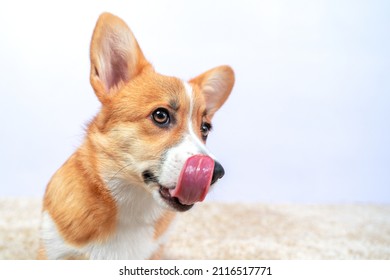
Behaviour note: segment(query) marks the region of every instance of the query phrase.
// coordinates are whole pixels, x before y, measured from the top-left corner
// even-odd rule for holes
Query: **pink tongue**
[[[181,171],[178,182],[175,189],[170,189],[170,193],[172,197],[177,197],[182,204],[190,205],[196,203],[194,202],[203,201],[206,196],[210,186],[212,178],[214,167],[214,160],[208,156],[204,155],[195,155],[187,159]]]

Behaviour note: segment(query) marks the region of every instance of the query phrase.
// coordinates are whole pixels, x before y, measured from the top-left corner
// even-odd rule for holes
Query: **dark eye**
[[[167,126],[170,122],[170,116],[168,110],[164,108],[157,108],[152,114],[152,118],[155,123],[160,126]]]
[[[211,129],[211,124],[209,123],[203,122],[201,126],[201,131],[202,137],[205,141],[206,140],[209,133]]]

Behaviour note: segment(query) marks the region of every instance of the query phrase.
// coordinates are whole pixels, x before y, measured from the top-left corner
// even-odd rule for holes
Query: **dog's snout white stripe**
[[[199,150],[199,154],[200,153],[206,154],[214,158],[210,153],[207,148],[201,140],[199,139],[194,130],[192,122],[194,107],[195,106],[193,89],[191,85],[187,82],[183,82],[186,92],[187,96],[189,97],[190,105],[190,109],[188,115],[188,137],[192,143],[193,142],[196,145]]]

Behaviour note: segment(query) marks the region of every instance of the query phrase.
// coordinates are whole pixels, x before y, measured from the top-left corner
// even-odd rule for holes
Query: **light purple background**
[[[221,64],[229,64],[235,69],[237,82],[231,97],[215,118],[214,130],[209,139],[209,148],[224,164],[227,174],[209,196],[209,200],[239,201],[331,203],[346,202],[390,202],[390,1],[277,1],[197,1],[11,1],[1,1],[0,14],[0,176],[0,196],[41,196],[50,177],[82,141],[84,125],[98,110],[99,104],[89,84],[89,42],[99,13],[109,11],[122,17],[134,32],[146,56],[160,73],[188,79],[208,69]]]

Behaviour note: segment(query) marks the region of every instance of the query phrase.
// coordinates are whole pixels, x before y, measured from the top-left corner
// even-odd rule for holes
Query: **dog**
[[[234,84],[234,73],[230,66],[218,66],[186,82],[178,78],[158,74],[144,56],[133,33],[122,19],[109,13],[103,13],[98,19],[93,34],[90,47],[90,82],[102,108],[88,125],[83,143],[55,173],[48,184],[44,195],[38,259],[151,259],[160,258],[169,227],[176,213],[189,210],[195,203],[203,201],[211,186],[224,175],[224,168],[210,153],[205,145],[211,126],[211,121],[216,111],[224,104],[231,92]]]

